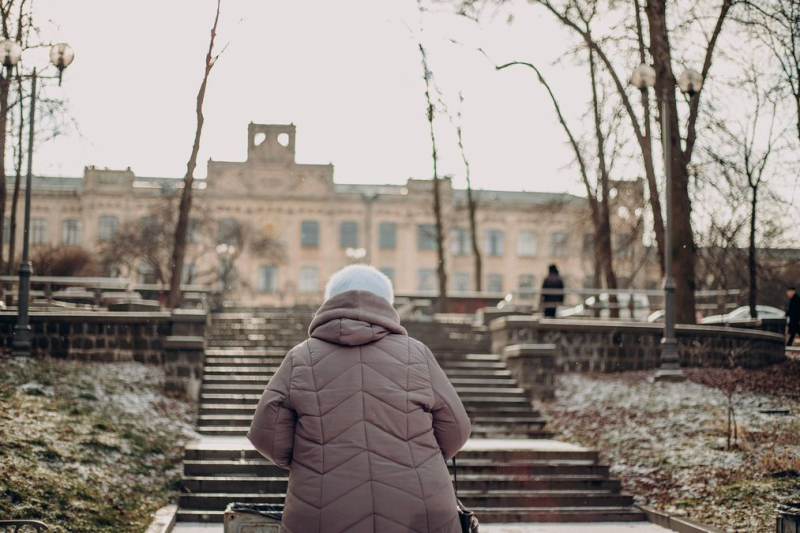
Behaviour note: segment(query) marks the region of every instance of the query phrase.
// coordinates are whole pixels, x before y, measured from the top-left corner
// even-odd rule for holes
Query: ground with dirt
[[[653,372],[635,372],[599,375],[564,375],[559,378],[556,399],[546,404],[546,412],[552,418],[551,427],[563,440],[597,448],[623,483],[626,491],[635,495],[639,503],[684,514],[727,531],[748,533],[774,531],[776,504],[787,499],[800,502],[800,364],[795,361],[762,370],[694,369],[686,371],[690,380],[683,383],[651,383]]]
[[[133,363],[115,364],[97,364],[45,359],[3,358],[0,362],[0,518],[41,519],[55,532],[141,532],[146,528],[154,511],[169,501],[178,485],[183,445],[193,437],[193,404],[163,395],[163,373],[161,369]]]

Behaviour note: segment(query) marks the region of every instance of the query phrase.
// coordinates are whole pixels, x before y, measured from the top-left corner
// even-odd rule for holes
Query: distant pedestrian
[[[316,533],[411,531],[421,533],[461,533],[455,496],[446,462],[464,445],[470,434],[470,421],[456,391],[427,346],[408,336],[392,303],[394,298],[391,281],[376,269],[365,265],[351,265],[333,275],[326,287],[325,300],[309,326],[309,339],[292,349],[270,381],[256,409],[248,437],[258,451],[280,467],[290,469],[281,532]]]
[[[795,287],[789,287],[787,290],[787,298],[789,299],[786,310],[787,330],[787,346],[791,346],[793,343],[796,336],[800,331],[800,295],[798,295]]]
[[[549,274],[545,279],[542,286],[543,292],[541,298],[542,306],[545,317],[554,318],[556,314],[557,307],[562,304],[564,300],[564,295],[563,293],[564,285],[556,264],[549,265]],[[549,289],[563,291],[556,293],[548,293],[544,291]]]

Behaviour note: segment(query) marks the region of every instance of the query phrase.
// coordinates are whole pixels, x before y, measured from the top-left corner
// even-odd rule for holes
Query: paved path
[[[480,524],[480,533],[619,533],[665,533],[670,530],[645,522],[643,523],[613,523],[591,524]],[[178,523],[172,531],[176,533],[222,533],[224,527],[220,524]]]

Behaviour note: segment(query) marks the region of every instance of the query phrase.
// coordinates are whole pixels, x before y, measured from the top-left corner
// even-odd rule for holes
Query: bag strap
[[[453,467],[454,483],[454,488],[456,497],[458,500],[458,491],[457,472],[457,468],[456,459],[454,455],[451,460],[452,462]]]

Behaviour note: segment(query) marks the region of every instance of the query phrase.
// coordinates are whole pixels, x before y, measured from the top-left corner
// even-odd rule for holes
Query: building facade
[[[333,165],[298,164],[295,160],[296,126],[249,124],[247,134],[247,158],[244,162],[209,161],[206,180],[196,180],[185,282],[214,284],[232,299],[268,303],[318,302],[328,276],[351,262],[369,262],[391,277],[398,293],[435,293],[437,256],[431,180],[409,179],[405,185],[368,185],[335,183]],[[478,240],[483,259],[483,291],[492,294],[518,293],[524,297],[540,286],[550,263],[557,264],[568,286],[595,286],[592,226],[586,199],[568,194],[474,190],[477,205]],[[82,178],[34,178],[30,242],[32,247],[67,245],[84,247],[100,255],[113,244],[131,252],[136,246],[168,242],[182,182],[179,178],[138,177],[130,170],[113,170],[87,167]],[[649,253],[642,243],[643,183],[638,180],[614,183],[612,206],[616,269],[622,287],[646,287],[646,270],[638,266]],[[466,190],[454,188],[449,178],[441,180],[449,292],[460,295],[474,291],[474,261],[471,247]],[[105,258],[106,273],[128,276],[140,283],[165,282],[155,261],[166,261],[170,253],[164,249],[142,251],[140,259],[117,264]],[[151,231],[144,238],[134,239],[135,231]],[[16,240],[21,243],[21,207]]]

